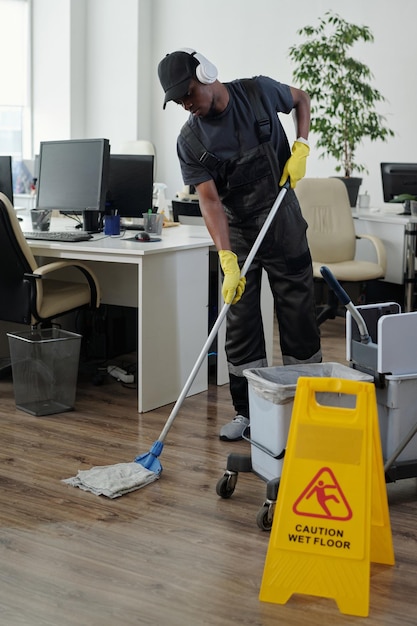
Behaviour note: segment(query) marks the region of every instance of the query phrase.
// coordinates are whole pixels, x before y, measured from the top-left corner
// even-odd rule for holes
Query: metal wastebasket
[[[49,415],[73,410],[75,404],[76,388],[82,335],[54,328],[7,333],[9,344],[12,369],[14,396],[17,408],[36,416]]]

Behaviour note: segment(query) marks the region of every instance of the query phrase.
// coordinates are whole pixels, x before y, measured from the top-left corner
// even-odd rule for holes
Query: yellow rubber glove
[[[290,180],[290,185],[292,189],[294,189],[298,181],[304,177],[306,172],[306,161],[308,154],[309,156],[310,149],[307,143],[296,140],[293,145],[292,150],[292,154],[284,166],[284,170],[279,184],[283,187],[289,176]]]
[[[221,266],[224,273],[224,278],[222,288],[222,293],[225,304],[236,304],[241,298],[245,289],[246,281],[245,277],[240,278],[240,269],[237,260],[237,256],[229,250],[221,250],[218,252]]]

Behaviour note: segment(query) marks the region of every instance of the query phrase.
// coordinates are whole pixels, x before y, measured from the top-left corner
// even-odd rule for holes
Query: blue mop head
[[[149,452],[142,455],[138,456],[134,459],[134,462],[139,464],[148,469],[156,474],[160,474],[163,468],[160,462],[157,457],[161,454],[163,449],[164,445],[163,443],[157,440],[153,444]]]

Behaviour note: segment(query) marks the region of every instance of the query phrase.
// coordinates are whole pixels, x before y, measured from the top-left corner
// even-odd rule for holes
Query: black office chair
[[[192,201],[172,200],[172,208],[173,218],[174,222],[179,222],[187,224],[196,224],[200,222],[203,223],[203,219],[198,201]],[[194,219],[196,218],[201,218],[198,220]]]
[[[0,265],[2,269],[0,273],[0,320],[28,325],[34,328],[44,325],[49,327],[52,320],[69,312],[86,307],[98,308],[100,301],[100,287],[97,279],[89,267],[82,262],[75,260],[56,261],[39,266],[23,234],[13,206],[4,194],[0,192]],[[64,270],[72,267],[80,271],[87,280],[80,282],[64,280],[59,275]],[[11,365],[5,364],[3,370],[9,370]]]

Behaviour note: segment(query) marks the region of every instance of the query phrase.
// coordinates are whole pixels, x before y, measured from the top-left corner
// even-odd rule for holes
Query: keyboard
[[[37,240],[53,241],[62,242],[74,242],[87,241],[93,238],[91,234],[85,231],[35,231],[31,232],[23,232],[23,234],[26,239]]]

